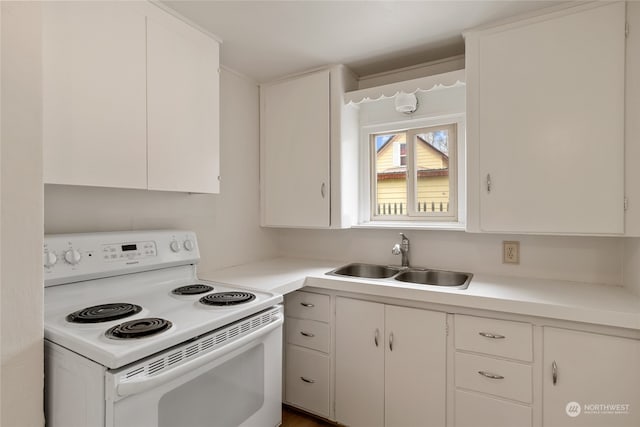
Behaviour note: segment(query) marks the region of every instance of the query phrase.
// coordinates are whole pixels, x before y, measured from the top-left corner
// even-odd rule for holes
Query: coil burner
[[[256,298],[254,294],[246,292],[222,292],[218,293],[215,293],[204,296],[199,301],[203,304],[211,306],[231,306],[246,303],[251,301]]]
[[[169,329],[172,325],[171,321],[159,318],[141,318],[122,323],[111,328],[105,333],[106,336],[113,339],[134,339],[152,336],[163,332]]]
[[[123,303],[109,303],[89,307],[81,309],[66,316],[66,321],[73,323],[98,323],[107,322],[121,319],[139,313],[143,308],[135,304]]]

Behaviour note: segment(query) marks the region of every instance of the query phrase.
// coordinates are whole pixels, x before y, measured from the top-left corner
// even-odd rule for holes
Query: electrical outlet
[[[503,241],[503,263],[519,264],[520,258],[520,241]]]

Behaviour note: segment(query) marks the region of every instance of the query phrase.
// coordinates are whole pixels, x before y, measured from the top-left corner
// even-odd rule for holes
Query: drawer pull
[[[312,333],[306,332],[304,331],[300,331],[300,334],[306,337],[314,337],[316,336]]]
[[[390,333],[389,340],[389,347],[390,351],[393,351],[393,341],[394,335],[393,337],[393,333],[394,332]]]
[[[315,383],[315,380],[309,379],[302,376],[301,375],[300,379],[305,382],[308,383],[312,384]]]
[[[502,339],[507,338],[503,335],[486,332],[479,332],[479,336],[480,335],[487,338],[496,339]]]
[[[479,374],[487,378],[492,379],[504,379],[504,376],[487,372],[485,371],[478,371]]]
[[[305,307],[310,308],[314,307],[314,305],[315,304],[302,302],[299,304]]]
[[[558,377],[558,371],[557,373],[558,368],[555,359],[552,363],[552,380],[554,387],[557,383]]]
[[[378,347],[379,345],[379,329],[376,329],[375,331],[374,340],[375,346]]]

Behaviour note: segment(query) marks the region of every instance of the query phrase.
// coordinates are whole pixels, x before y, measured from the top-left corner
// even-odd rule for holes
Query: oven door
[[[129,380],[121,374],[107,374],[107,392],[106,427],[112,427],[205,427],[261,427],[278,426],[281,422],[282,334],[282,318],[280,314],[272,322],[202,355],[163,370],[157,374]],[[135,372],[135,365],[133,371],[129,366],[126,372]],[[177,351],[172,349],[169,357]]]

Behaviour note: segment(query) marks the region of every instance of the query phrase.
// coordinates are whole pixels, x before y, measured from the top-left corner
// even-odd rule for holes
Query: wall
[[[623,239],[600,237],[567,237],[479,234],[450,231],[421,231],[411,230],[405,232],[411,242],[410,259],[412,265],[441,269],[524,277],[532,277],[618,285],[622,284],[621,263],[624,243]],[[399,242],[398,230],[351,229],[347,230],[310,230],[282,229],[278,234],[280,253],[284,256],[333,260],[343,263],[355,261],[399,265],[400,258],[391,254],[392,245]],[[519,265],[502,264],[502,240],[520,240],[521,261]]]
[[[623,277],[623,285],[640,297],[640,238],[625,238],[624,241]]]
[[[45,186],[45,233],[56,233],[131,230],[169,228],[191,229],[197,233],[202,257],[200,268],[206,270],[259,260],[273,256],[276,250],[273,238],[273,230],[259,228],[259,117],[258,88],[255,83],[224,68],[221,74],[221,194],[211,195],[85,187],[49,185]]]
[[[476,234],[451,231],[433,231],[414,230],[406,232],[411,241],[411,261],[413,265],[444,269],[522,277],[532,277],[618,285],[622,284],[622,259],[624,252],[624,240],[620,238]],[[280,253],[284,256],[317,258],[345,263],[358,261],[386,264],[400,264],[400,258],[391,254],[391,247],[399,241],[398,230],[383,229],[311,230],[283,229],[278,231],[278,244]],[[393,97],[372,102],[362,102],[359,106],[359,124],[375,132],[380,124],[393,123],[399,128],[409,119],[421,119],[455,114],[465,111],[465,86],[427,92],[418,92],[419,107],[416,113],[409,116],[395,112]],[[521,264],[515,265],[502,263],[502,240],[519,240],[521,244]],[[386,78],[396,81],[401,78],[390,73]],[[361,137],[360,144],[367,144],[367,140]],[[637,255],[640,259],[640,243]]]
[[[0,326],[1,367],[0,388],[0,424],[4,427],[27,427],[43,425],[43,327],[42,246],[42,153],[41,70],[40,3],[20,2],[1,2],[1,132],[0,169],[1,197],[0,226],[2,237],[0,251]]]

